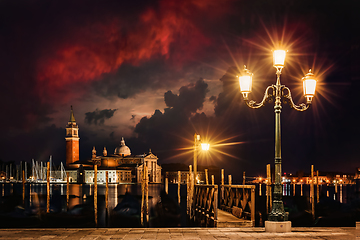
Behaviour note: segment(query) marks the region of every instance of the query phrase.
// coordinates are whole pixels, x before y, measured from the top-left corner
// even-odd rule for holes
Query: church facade
[[[108,154],[106,147],[102,150],[102,155],[98,155],[95,147],[92,148],[92,158],[84,161],[79,161],[79,129],[76,123],[73,111],[71,107],[70,119],[66,128],[66,171],[69,175],[70,182],[83,183],[94,183],[94,165],[98,165],[97,182],[100,183],[106,183],[106,172],[108,172],[108,183],[139,183],[141,182],[144,165],[146,165],[148,170],[148,178],[150,183],[161,183],[161,172],[162,168],[157,163],[158,158],[150,150],[148,154],[132,155],[130,148],[126,145],[123,137],[120,144],[114,151],[114,154]]]

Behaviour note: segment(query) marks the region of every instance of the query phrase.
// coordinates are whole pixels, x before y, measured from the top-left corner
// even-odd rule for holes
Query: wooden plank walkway
[[[217,227],[220,228],[239,227],[252,227],[252,223],[251,220],[240,219],[231,214],[231,213],[218,209],[218,216]]]

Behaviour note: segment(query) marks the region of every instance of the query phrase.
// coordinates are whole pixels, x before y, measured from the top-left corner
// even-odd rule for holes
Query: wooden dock
[[[252,227],[252,223],[251,220],[247,220],[238,218],[231,214],[231,213],[218,209],[218,214],[217,227],[219,228],[246,227]]]

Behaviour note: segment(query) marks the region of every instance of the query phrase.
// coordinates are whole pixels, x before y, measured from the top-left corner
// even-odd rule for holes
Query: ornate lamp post
[[[194,169],[194,181],[196,185],[197,177],[198,177],[197,172],[197,161],[199,145],[201,146],[201,150],[208,151],[210,146],[210,144],[206,143],[202,143],[199,135],[195,133],[194,138],[194,163],[193,161]]]
[[[276,69],[277,80],[275,85],[268,86],[265,91],[264,97],[259,104],[252,100],[248,100],[248,96],[251,91],[253,74],[245,66],[241,76],[239,77],[240,89],[246,104],[251,108],[259,108],[264,106],[267,101],[275,100],[274,113],[275,111],[275,177],[274,190],[273,207],[268,219],[270,221],[287,221],[287,216],[284,210],[284,207],[282,199],[281,176],[282,175],[281,168],[281,136],[280,115],[282,107],[280,102],[288,103],[290,107],[298,111],[306,111],[310,106],[315,93],[317,79],[316,80],[310,70],[303,79],[303,89],[306,100],[306,104],[302,103],[298,105],[294,104],[291,94],[290,89],[284,85],[281,85],[280,81],[280,77],[282,70],[284,67],[286,52],[285,50],[275,50],[273,53],[273,65]]]

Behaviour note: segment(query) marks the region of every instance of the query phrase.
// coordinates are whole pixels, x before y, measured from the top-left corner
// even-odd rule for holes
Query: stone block
[[[268,232],[275,232],[279,233],[286,232],[291,232],[291,221],[284,221],[280,222],[270,221],[265,221],[265,231]]]

